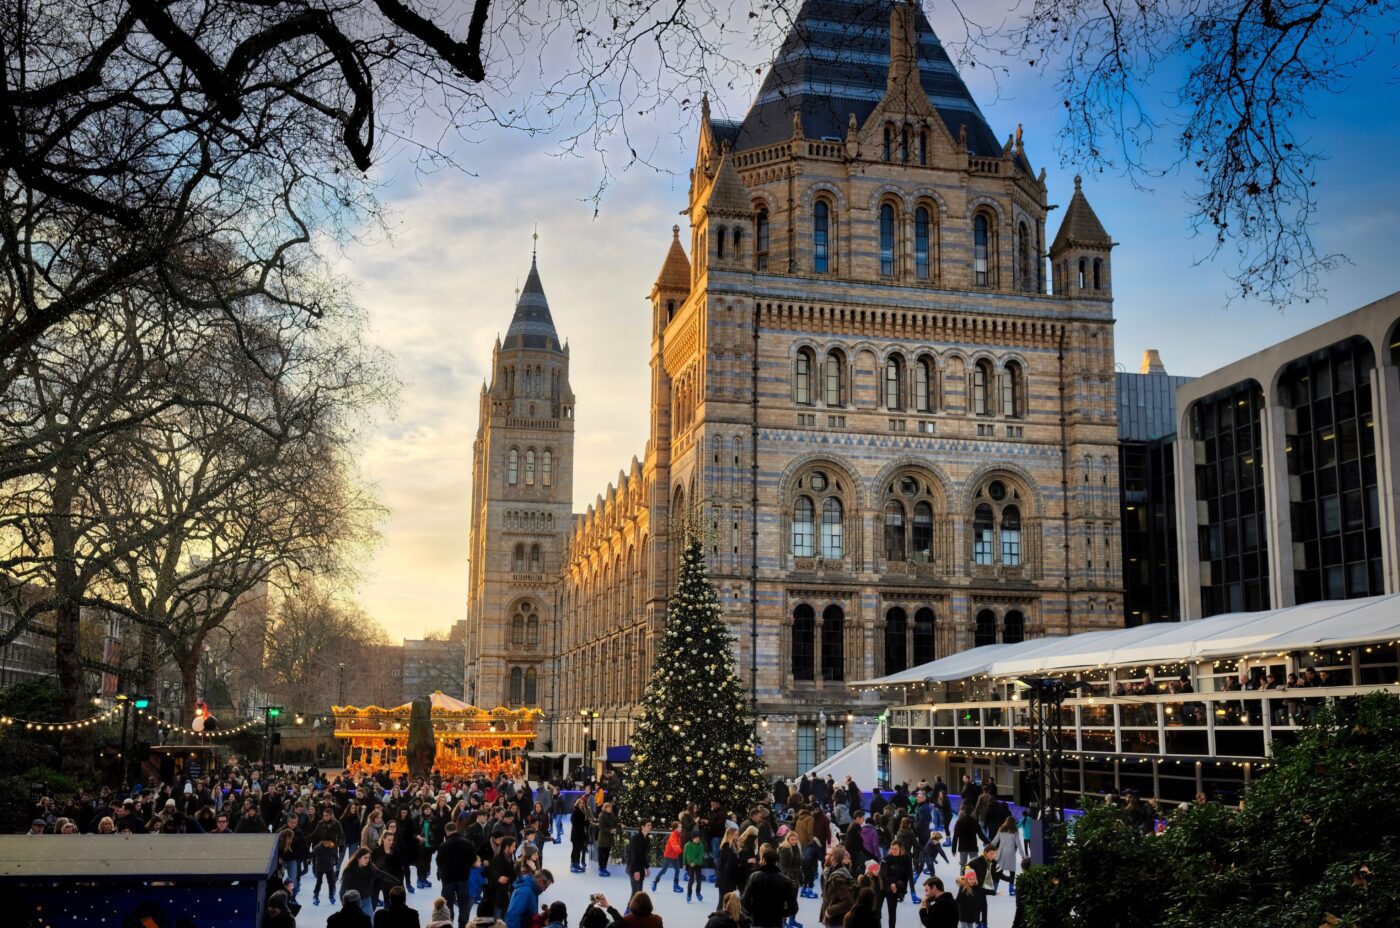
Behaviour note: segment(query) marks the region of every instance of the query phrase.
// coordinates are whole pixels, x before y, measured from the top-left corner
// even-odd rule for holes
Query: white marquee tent
[[[1070,672],[1113,666],[1131,667],[1274,653],[1390,641],[1400,638],[1400,593],[1362,599],[1326,601],[1262,611],[1227,614],[1196,621],[1151,624],[1129,628],[1032,639],[1020,643],[989,645],[969,649],[886,677],[852,683],[855,688],[879,689],[959,680],[978,676],[1009,677]]]

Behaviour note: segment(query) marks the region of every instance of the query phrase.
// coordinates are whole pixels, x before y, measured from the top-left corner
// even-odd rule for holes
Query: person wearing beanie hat
[[[361,904],[361,897],[359,892],[355,890],[349,890],[342,893],[341,900],[343,907],[338,911],[329,916],[326,923],[327,928],[371,928],[372,922],[371,917],[363,911]]]
[[[453,928],[452,915],[448,907],[446,898],[441,896],[434,900],[432,911],[426,928]]]
[[[295,919],[289,910],[287,893],[279,890],[268,897],[263,924],[264,928],[295,928],[296,924]]]

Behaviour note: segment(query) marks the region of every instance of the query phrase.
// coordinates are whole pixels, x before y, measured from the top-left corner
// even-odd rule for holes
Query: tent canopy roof
[[[879,688],[952,681],[978,676],[1007,677],[1086,670],[1102,667],[1129,667],[1313,649],[1393,640],[1400,637],[1400,593],[1362,599],[1325,601],[1256,612],[1231,613],[1201,620],[1152,624],[1129,628],[1032,639],[1024,642],[977,647],[884,677],[851,684],[856,687]]]

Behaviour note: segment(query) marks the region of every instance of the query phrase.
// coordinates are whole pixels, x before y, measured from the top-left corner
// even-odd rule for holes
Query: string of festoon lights
[[[113,708],[84,719],[68,722],[56,722],[36,721],[7,716],[0,716],[0,726],[16,726],[23,725],[25,730],[47,732],[76,730],[86,728],[109,720],[119,715],[121,711],[120,707]]]
[[[249,720],[231,728],[222,728],[212,731],[197,731],[189,727],[169,722],[158,717],[145,710],[137,709],[136,713],[164,729],[202,738],[217,738],[228,737],[238,734],[263,723],[262,720]]]
[[[1065,750],[1061,752],[1063,758],[1096,762],[1118,761],[1121,765],[1150,763],[1162,766],[1202,765],[1203,760],[1190,758],[1180,759],[1158,756],[1142,756],[1099,752],[1095,753]],[[978,750],[958,751],[926,747],[892,746],[893,752],[911,754],[955,754],[976,759],[1016,759],[1029,758],[1030,750],[1000,750],[996,751]],[[1219,758],[1205,758],[1209,762],[1223,766],[1246,767],[1261,769],[1273,766],[1273,759],[1259,760],[1231,760]]]

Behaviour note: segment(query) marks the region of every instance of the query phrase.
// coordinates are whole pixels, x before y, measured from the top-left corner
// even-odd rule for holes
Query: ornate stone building
[[[880,706],[847,685],[975,645],[1122,624],[1110,252],[1113,245],[1077,184],[1053,242],[1044,247],[1050,202],[1019,135],[998,142],[917,6],[808,0],[743,122],[721,121],[703,109],[684,231],[676,228],[652,295],[651,416],[647,449],[572,524],[559,574],[557,643],[544,702],[553,749],[581,753],[587,736],[603,747],[626,743],[675,576],[680,521],[699,524],[734,635],[739,664],[766,728],[767,757],[776,772],[795,773],[870,732]]]
[[[482,385],[478,430],[473,446],[473,490],[465,680],[466,701],[480,706],[539,705],[543,699],[543,682],[551,676],[560,620],[556,596],[571,518],[574,400],[568,377],[569,354],[558,338],[534,260],[505,338],[493,348],[491,383]]]

